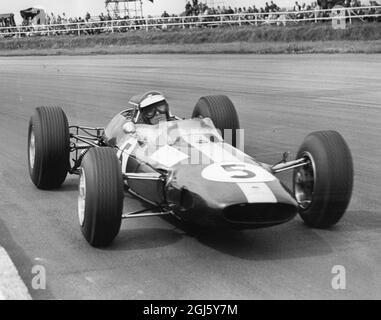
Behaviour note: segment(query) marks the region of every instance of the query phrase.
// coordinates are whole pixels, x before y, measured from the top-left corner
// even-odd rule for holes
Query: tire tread
[[[35,132],[36,146],[35,165],[33,169],[29,168],[32,180],[37,187],[43,189],[50,189],[60,187],[66,178],[70,166],[69,162],[70,150],[70,145],[69,128],[67,118],[63,110],[59,107],[37,107],[35,113],[30,119],[28,140],[31,130]]]
[[[92,148],[85,156],[82,163],[86,176],[86,189],[85,222],[82,228],[82,232],[87,240],[92,246],[97,247],[107,246],[114,240],[120,229],[124,195],[123,190],[123,181],[119,162],[114,151],[110,148],[104,147],[102,148]]]
[[[192,119],[199,116],[211,118],[216,128],[220,131],[223,138],[224,138],[224,129],[232,129],[232,143],[234,147],[236,144],[236,130],[240,128],[239,120],[238,115],[233,103],[227,96],[223,95],[213,95],[209,96],[205,96],[200,98],[195,107],[192,114]]]

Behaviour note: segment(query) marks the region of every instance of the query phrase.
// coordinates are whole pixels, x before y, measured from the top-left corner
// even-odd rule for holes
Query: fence
[[[30,26],[4,27],[0,27],[0,36],[7,37],[17,37],[38,35],[43,36],[67,34],[77,35],[103,33],[125,32],[131,30],[135,30],[139,29],[143,30],[158,29],[164,30],[174,28],[186,28],[252,25],[252,26],[267,25],[286,25],[304,23],[317,23],[325,21],[331,21],[341,16],[351,23],[355,20],[365,22],[374,21],[381,22],[381,6],[369,6],[365,7],[354,7],[346,8],[344,7],[332,9],[299,11],[286,11],[267,13],[249,13],[208,15],[190,16],[181,16],[162,18],[138,18],[103,21],[92,21],[76,23],[57,24]]]

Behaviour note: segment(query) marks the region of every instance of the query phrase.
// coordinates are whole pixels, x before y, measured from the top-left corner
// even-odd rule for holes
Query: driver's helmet
[[[139,104],[140,114],[139,118],[145,123],[154,125],[160,122],[168,120],[170,116],[168,103],[163,95],[158,93],[153,93],[146,96]]]

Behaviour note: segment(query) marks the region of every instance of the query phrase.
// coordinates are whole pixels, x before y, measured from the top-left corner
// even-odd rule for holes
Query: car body
[[[124,115],[131,110],[126,110],[118,115],[106,126],[105,137],[107,144],[115,146],[121,165],[122,173],[142,173],[163,175],[163,171],[169,178],[165,180],[146,180],[127,178],[125,183],[136,195],[157,205],[164,206],[172,209],[182,218],[218,225],[229,224],[244,227],[263,227],[288,221],[296,214],[298,205],[284,185],[263,165],[247,154],[225,142],[209,118],[177,119],[156,125],[136,124],[134,133],[124,132],[127,121]]]
[[[266,227],[287,222],[299,213],[308,226],[321,228],[331,226],[339,221],[347,208],[351,195],[353,180],[353,168],[350,150],[341,135],[334,131],[320,131],[309,134],[301,146],[295,160],[287,161],[287,152],[275,166],[264,163],[245,153],[239,139],[241,134],[237,112],[231,100],[225,96],[208,96],[200,98],[193,111],[191,118],[183,119],[166,112],[166,120],[151,125],[140,121],[148,105],[159,114],[155,107],[160,101],[167,102],[160,92],[152,91],[129,99],[129,108],[119,113],[104,127],[69,126],[65,113],[60,108],[38,107],[29,124],[28,145],[29,170],[33,182],[38,188],[47,189],[61,186],[67,173],[79,174],[78,216],[83,234],[91,246],[109,245],[118,233],[122,219],[169,214],[181,220],[215,227],[252,228]],[[147,206],[138,211],[123,213],[123,208],[129,205],[123,200],[125,191],[142,200]],[[293,170],[293,189],[289,190],[275,175],[284,170]],[[69,160],[70,153],[74,157],[72,165]]]

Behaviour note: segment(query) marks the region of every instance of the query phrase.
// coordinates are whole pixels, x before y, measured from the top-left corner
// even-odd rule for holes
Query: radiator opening
[[[297,208],[292,205],[288,204],[274,203],[257,203],[253,204],[243,204],[233,205],[228,207],[223,210],[223,216],[226,221],[232,223],[246,223],[260,224],[275,223],[285,221],[292,218],[296,213]]]

